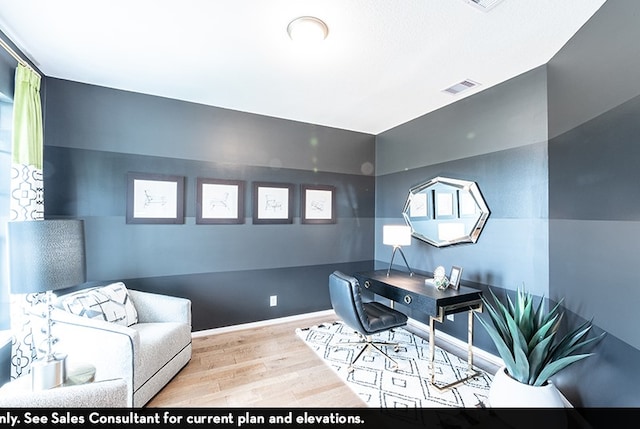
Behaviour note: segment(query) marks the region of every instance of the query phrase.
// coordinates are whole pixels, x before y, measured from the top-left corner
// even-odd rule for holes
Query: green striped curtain
[[[10,199],[10,221],[35,221],[44,219],[43,155],[43,136],[40,94],[41,77],[28,67],[18,64],[15,75],[15,85],[13,106],[12,153],[11,190]],[[37,348],[34,342],[34,337],[28,309],[40,299],[37,294],[11,295],[11,321],[14,340],[12,346],[12,360],[11,377],[16,378],[29,372],[32,362],[37,356]]]

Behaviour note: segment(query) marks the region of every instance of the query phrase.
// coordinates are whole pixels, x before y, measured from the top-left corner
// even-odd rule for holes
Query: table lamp
[[[38,293],[46,293],[47,310],[43,315],[46,319],[43,331],[46,337],[38,350],[45,355],[32,363],[32,390],[41,390],[59,386],[65,382],[65,355],[54,354],[53,345],[56,340],[51,333],[52,291],[78,285],[86,281],[86,272],[84,230],[83,220],[36,220],[30,221],[9,222],[9,240],[10,282],[11,292],[15,294]]]
[[[411,228],[406,225],[385,225],[383,228],[383,244],[393,246],[393,250],[391,260],[387,274],[389,277],[396,251],[399,251],[412,277],[413,273],[408,264],[401,246],[409,246],[411,243]]]

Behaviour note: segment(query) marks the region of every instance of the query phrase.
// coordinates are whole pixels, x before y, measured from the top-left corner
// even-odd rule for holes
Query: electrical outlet
[[[448,321],[454,321],[454,315],[452,314],[449,315],[447,315],[446,318]]]
[[[277,306],[277,295],[274,295],[270,296],[270,306],[272,307]]]

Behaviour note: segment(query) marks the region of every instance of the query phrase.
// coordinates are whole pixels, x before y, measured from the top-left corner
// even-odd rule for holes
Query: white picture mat
[[[289,188],[271,187],[258,187],[258,188],[257,208],[259,219],[288,219],[289,215]]]
[[[436,207],[437,211],[436,216],[453,216],[454,212],[453,207],[453,194],[446,192],[437,192],[436,195]]]
[[[238,217],[238,207],[239,189],[238,185],[220,184],[210,184],[204,183],[202,186],[202,218],[227,219],[234,219]]]
[[[413,194],[411,197],[410,208],[410,217],[426,217],[428,214],[428,199],[426,193],[422,192],[422,193]]]
[[[134,197],[133,204],[133,218],[177,218],[178,212],[178,197],[178,185],[175,181],[145,180],[135,179],[133,186]]]
[[[460,192],[459,197],[460,215],[463,216],[473,215],[477,213],[478,207],[475,200],[472,195],[468,192]]]
[[[328,190],[323,190],[307,189],[305,196],[305,217],[308,219],[321,219],[323,220],[332,219],[332,191]]]

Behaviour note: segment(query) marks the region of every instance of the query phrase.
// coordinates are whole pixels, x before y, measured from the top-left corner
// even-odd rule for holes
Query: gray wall
[[[331,308],[326,283],[329,274],[336,268],[352,271],[372,268],[375,177],[370,174],[375,161],[374,136],[237,112],[173,100],[48,78],[45,118],[45,213],[47,217],[75,217],[85,219],[89,281],[126,280],[131,287],[189,297],[194,303],[194,330],[198,330]],[[185,193],[186,222],[182,225],[126,225],[126,174],[132,171],[186,176]],[[245,223],[240,225],[195,225],[197,177],[246,180]],[[294,183],[294,223],[290,225],[252,225],[252,184],[255,180]],[[300,223],[300,184],[323,184],[336,186],[337,223],[329,225],[304,225]],[[269,295],[278,295],[278,307],[269,307]]]
[[[637,328],[640,321],[637,305],[640,301],[640,290],[634,268],[640,251],[640,200],[637,186],[640,181],[640,122],[640,86],[633,84],[640,72],[640,46],[636,42],[640,36],[640,3],[632,0],[609,0],[569,43],[548,63],[549,131],[551,138],[549,144],[549,249],[550,293],[553,298],[564,296],[567,307],[579,318],[594,319],[594,323],[608,333],[596,356],[563,372],[557,382],[571,387],[584,405],[640,406],[639,384],[640,334]]]
[[[571,366],[553,379],[575,406],[639,406],[640,360],[637,304],[640,298],[633,267],[640,250],[640,206],[637,189],[640,176],[637,166],[640,155],[640,87],[632,83],[640,70],[640,46],[634,42],[640,35],[637,19],[640,14],[640,3],[629,0],[610,0],[547,65],[377,136],[376,221],[376,266],[386,268],[392,251],[381,244],[382,224],[402,222],[400,215],[409,187],[439,174],[477,181],[492,213],[477,244],[438,249],[415,240],[406,250],[411,267],[429,272],[438,265],[463,267],[463,282],[485,290],[490,285],[501,293],[510,293],[522,284],[536,295],[549,297],[552,302],[565,298],[566,327],[594,318],[594,333],[607,332],[606,339],[593,350],[597,355]],[[443,324],[442,329],[461,339],[465,339],[465,320],[457,320],[452,324]],[[495,353],[495,348],[480,328],[476,336],[476,345]]]
[[[491,212],[488,222],[477,243],[436,248],[415,238],[405,250],[410,267],[429,273],[442,264],[448,271],[453,264],[463,267],[462,284],[484,288],[491,286],[513,290],[523,285],[537,295],[546,295],[548,291],[548,261],[546,101],[546,69],[541,67],[495,87],[491,88],[377,136],[377,171],[376,184],[376,259],[382,268],[390,261],[391,249],[382,244],[381,232],[383,224],[402,223],[401,213],[410,187],[436,176],[444,176],[477,182]],[[458,317],[454,322],[441,325],[443,330],[464,339],[466,334],[466,317]],[[476,344],[495,353],[495,349],[482,330],[477,329]]]

